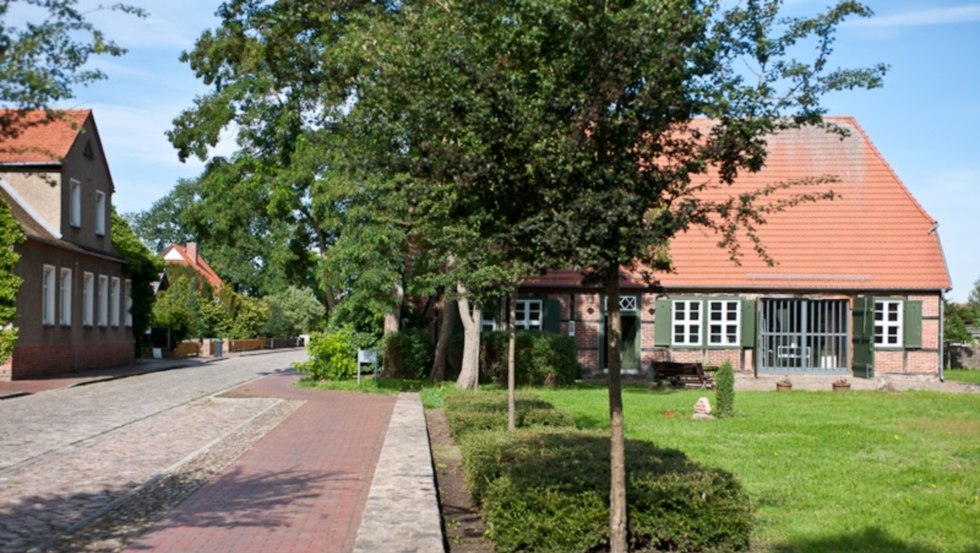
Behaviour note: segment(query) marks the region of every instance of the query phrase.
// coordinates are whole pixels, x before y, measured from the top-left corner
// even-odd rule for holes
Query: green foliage
[[[267,324],[270,310],[268,304],[260,298],[236,295],[235,300],[232,305],[232,322],[229,336],[233,339],[248,339],[262,336],[262,329]]]
[[[0,104],[9,109],[0,114],[0,140],[4,141],[19,135],[25,127],[25,110],[44,109],[55,103],[63,103],[74,96],[73,88],[105,78],[105,74],[90,63],[90,57],[103,55],[120,56],[126,51],[105,37],[86,17],[92,11],[79,9],[77,0],[10,0],[0,3],[0,95]],[[18,27],[16,19],[7,18],[12,3],[30,6],[24,9],[33,16],[39,11],[44,12],[39,21],[28,22]],[[96,8],[133,14],[143,18],[146,11],[124,4]]]
[[[535,385],[569,385],[582,375],[577,358],[577,348],[573,338],[549,332],[533,331],[516,331],[515,366],[515,381],[518,386]],[[481,340],[481,369],[500,385],[507,385],[507,362],[509,334],[503,331],[483,332]]]
[[[5,363],[9,359],[16,344],[18,333],[18,329],[12,323],[16,316],[16,298],[23,279],[13,273],[14,267],[21,256],[15,251],[14,246],[24,241],[24,234],[5,201],[0,200],[0,328],[0,364]]]
[[[444,403],[447,420],[451,433],[457,441],[474,432],[506,429],[508,408],[506,393],[497,391],[482,391],[476,394],[471,390],[459,390],[444,397]],[[527,392],[517,392],[515,399],[515,422],[517,427],[543,426],[560,427],[572,427],[575,423],[567,413],[553,409],[551,404],[538,398],[535,394]]]
[[[132,304],[131,311],[137,356],[150,344],[146,332],[150,325],[155,299],[152,283],[159,279],[163,266],[163,261],[146,247],[134,233],[126,220],[117,214],[113,208],[111,216],[112,226],[111,233],[113,245],[126,261],[125,271],[131,282],[131,296]]]
[[[184,244],[197,241],[196,228],[190,217],[192,205],[197,201],[200,189],[199,180],[180,179],[172,190],[162,198],[153,203],[149,209],[125,215],[136,235],[157,254],[171,244]]]
[[[734,400],[735,396],[734,383],[734,376],[733,369],[730,363],[726,361],[719,368],[715,376],[716,406],[716,414],[721,417],[730,417],[734,415]]]
[[[340,380],[350,378],[356,374],[357,366],[357,359],[356,332],[350,327],[343,327],[323,333],[316,333],[312,335],[307,348],[310,358],[307,362],[296,364],[297,370],[307,375],[315,381],[324,380]]]
[[[425,331],[418,329],[408,329],[386,335],[383,339],[383,362],[385,375],[390,377],[417,380],[423,379],[427,376],[433,362],[434,350],[431,338]]]
[[[975,342],[967,327],[971,324],[980,324],[980,304],[974,305],[971,301],[964,305],[960,305],[944,300],[943,338],[946,342],[953,343],[963,343],[968,344]]]
[[[201,323],[202,319],[200,307],[202,300],[202,293],[194,276],[185,271],[173,270],[169,266],[167,270],[168,276],[169,287],[158,293],[152,308],[151,317],[152,326],[160,328],[169,328],[171,345],[175,345],[186,338],[200,336],[204,333]]]
[[[269,317],[264,329],[264,334],[271,337],[288,337],[308,333],[322,325],[326,311],[311,289],[291,286],[282,291],[264,298],[270,309]]]

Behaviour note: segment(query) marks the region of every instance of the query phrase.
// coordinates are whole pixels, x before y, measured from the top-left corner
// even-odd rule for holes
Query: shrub
[[[569,337],[553,333],[537,331],[516,331],[515,369],[515,381],[518,386],[553,385],[563,385],[572,384],[580,375],[580,369],[577,359],[577,349],[573,339]],[[502,385],[507,384],[508,332],[503,331],[483,332],[481,340],[481,371],[489,378]]]
[[[715,376],[716,406],[717,415],[721,417],[731,417],[734,413],[734,376],[732,367],[730,363],[726,361],[719,368]]]
[[[482,507],[485,523],[498,551],[538,550],[545,551],[592,551],[608,549],[609,444],[605,433],[565,429],[526,429],[515,432],[487,432],[471,434],[463,440],[463,464],[473,497]],[[629,508],[628,516],[631,551],[728,552],[747,550],[751,528],[751,508],[747,495],[732,474],[697,464],[678,451],[658,448],[647,442],[628,440],[626,444]]]
[[[445,412],[450,430],[455,439],[460,440],[468,434],[479,431],[506,429],[508,408],[506,392],[486,392],[458,391],[447,395],[444,399]],[[551,404],[530,393],[517,392],[515,396],[515,422],[518,427],[540,426],[563,427],[574,427],[574,419],[567,413],[555,410]]]
[[[416,329],[410,329],[390,334],[384,338],[384,373],[389,377],[419,380],[426,377],[432,365],[434,352],[430,336],[423,331]]]
[[[356,333],[349,327],[343,327],[323,334],[317,333],[313,334],[307,347],[310,357],[309,361],[295,365],[298,371],[308,374],[314,380],[337,380],[353,376],[357,369],[355,338]]]

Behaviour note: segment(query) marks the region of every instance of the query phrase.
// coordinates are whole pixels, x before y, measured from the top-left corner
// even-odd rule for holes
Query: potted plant
[[[784,392],[792,390],[792,382],[785,376],[776,382],[776,388],[778,392]]]
[[[850,390],[851,385],[846,377],[841,376],[835,379],[832,383],[832,387],[833,391],[838,392],[845,392]]]

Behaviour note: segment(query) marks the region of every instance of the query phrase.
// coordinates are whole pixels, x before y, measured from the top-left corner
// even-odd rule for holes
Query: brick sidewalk
[[[236,397],[275,397],[306,400],[306,404],[214,479],[200,488],[129,547],[128,551],[139,551],[220,553],[337,551],[346,552],[353,549],[358,528],[396,397],[352,393],[302,390],[294,387],[297,376],[277,374],[244,385],[227,394]]]

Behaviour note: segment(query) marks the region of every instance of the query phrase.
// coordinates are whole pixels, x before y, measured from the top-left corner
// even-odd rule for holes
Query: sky
[[[980,274],[980,9],[980,0],[866,0],[876,16],[847,23],[840,29],[832,62],[843,67],[868,66],[882,62],[891,66],[882,89],[836,93],[823,100],[831,115],[853,115],[890,165],[930,215],[939,222],[939,233],[954,286],[947,298],[964,302]],[[191,49],[197,36],[220,23],[213,14],[221,2],[213,0],[129,0],[130,4],[146,9],[151,14],[143,19],[97,10],[88,16],[109,37],[130,51],[121,58],[99,58],[94,64],[106,72],[108,79],[75,91],[77,96],[62,107],[93,109],[116,187],[115,206],[122,213],[144,210],[169,192],[180,178],[194,178],[204,165],[195,159],[182,164],[164,135],[177,115],[207,90],[179,60],[180,52]],[[833,0],[786,0],[786,13],[809,14],[825,8]],[[220,155],[232,152],[235,144],[227,140],[213,153]],[[80,5],[99,5],[97,0],[81,0]]]

